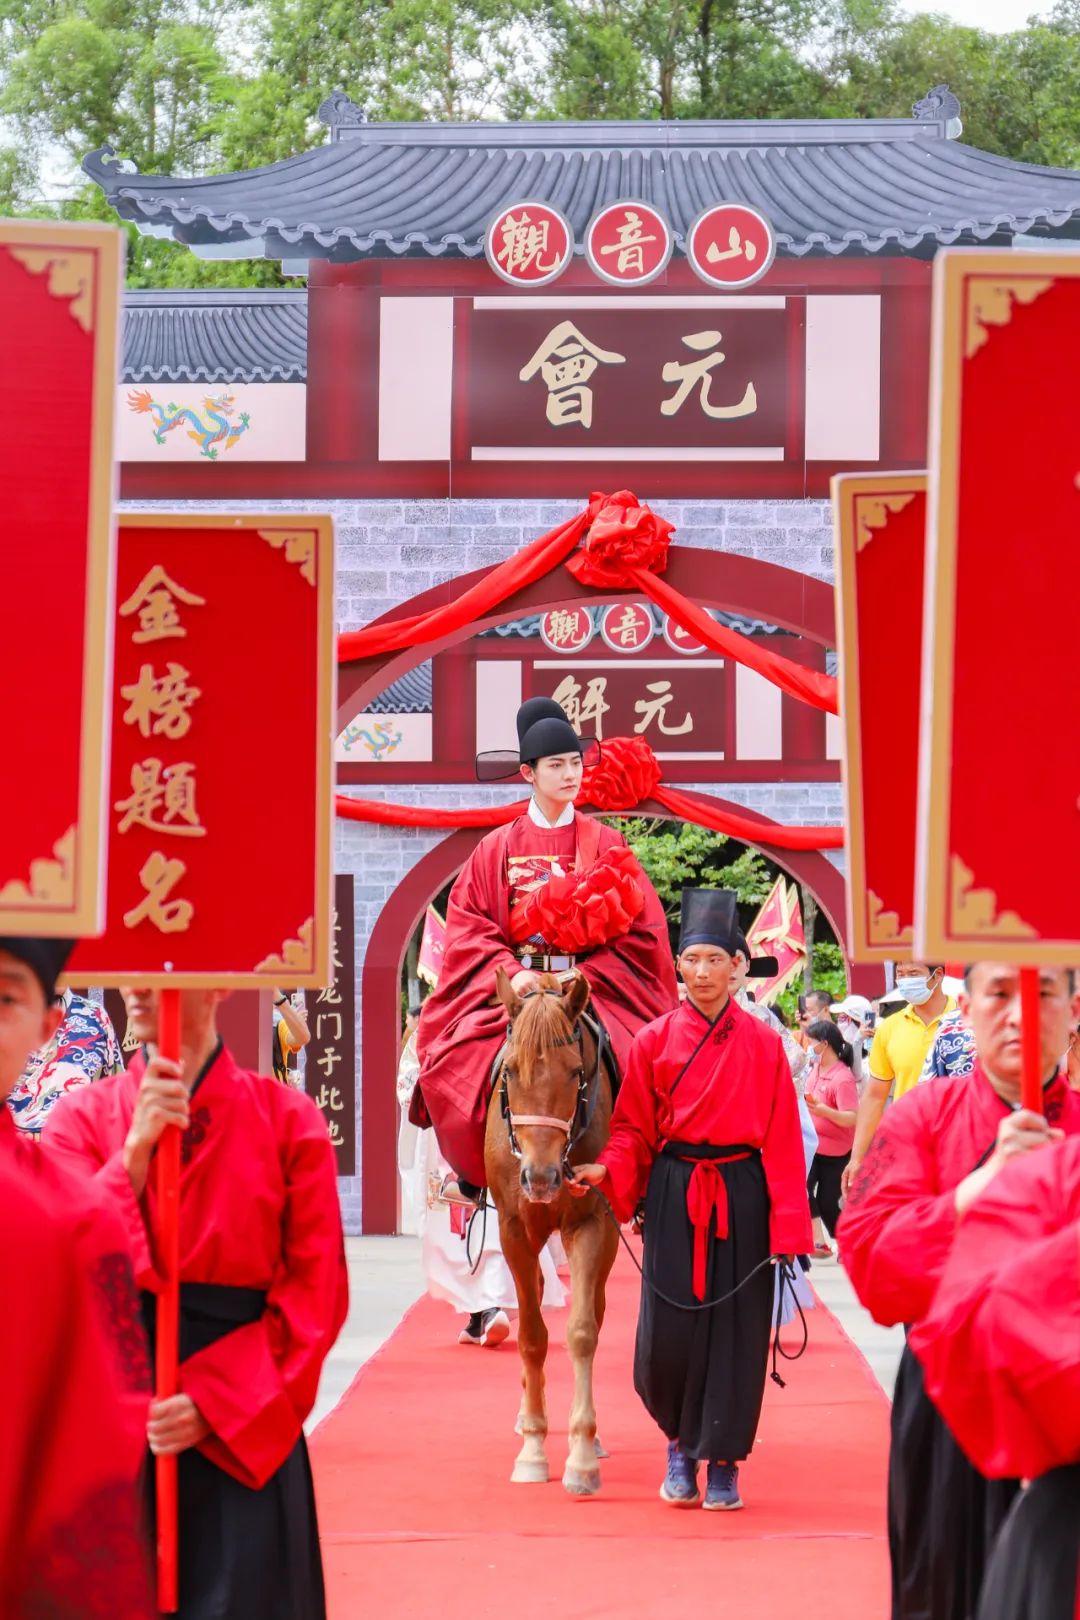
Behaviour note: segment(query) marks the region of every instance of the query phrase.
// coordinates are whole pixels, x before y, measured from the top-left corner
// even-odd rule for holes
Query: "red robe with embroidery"
[[[16,1127],[9,1111],[0,1104],[0,1156],[12,1163],[23,1177],[62,1218],[79,1255],[80,1267],[88,1282],[108,1344],[112,1350],[116,1380],[123,1402],[123,1425],[116,1438],[117,1453],[128,1458],[132,1482],[136,1482],[145,1456],[148,1409],[152,1394],[151,1369],[126,1231],[110,1197],[100,1188],[41,1149],[38,1140]]]
[[[1011,1111],[992,1088],[977,1059],[971,1075],[933,1079],[913,1089],[887,1110],[845,1203],[837,1233],[844,1265],[860,1300],[881,1324],[916,1323],[926,1316],[957,1232],[954,1191],[993,1147],[1001,1120]],[[1049,1121],[1069,1134],[1080,1133],[1080,1098],[1059,1075],[1044,1091],[1044,1110]]]
[[[220,1468],[247,1486],[259,1489],[289,1457],[315,1400],[322,1365],[346,1317],[348,1292],[334,1157],[322,1116],[311,1098],[271,1079],[241,1069],[222,1047],[192,1097],[191,1122],[183,1138],[180,1186],[180,1281],[257,1289],[268,1294],[264,1315],[187,1358],[180,1366],[180,1389],[191,1397],[212,1431],[198,1449]],[[153,1172],[142,1197],[136,1199],[121,1158],[145,1064],[140,1053],[125,1073],[64,1097],[53,1111],[43,1134],[43,1151],[96,1180],[109,1193],[124,1221],[139,1286],[154,1291],[161,1285],[154,1259],[155,1197]]]
[[[1080,1136],[1025,1155],[1003,1169],[960,1221],[932,1310],[909,1338],[923,1366],[927,1388],[965,1452],[988,1477],[1036,1477],[1063,1465],[1080,1463]]]
[[[646,1190],[654,1161],[666,1141],[714,1145],[744,1144],[759,1149],[770,1201],[769,1238],[771,1253],[800,1254],[812,1245],[801,1123],[789,1064],[778,1034],[731,1001],[713,1026],[690,1000],[651,1023],[638,1034],[613,1116],[610,1141],[599,1157],[609,1172],[602,1186],[620,1220],[628,1220]],[[673,1084],[691,1059],[690,1065],[671,1094]]]
[[[119,1374],[116,1346],[102,1310],[102,1279],[87,1262],[95,1247],[106,1253],[100,1234],[85,1241],[78,1216],[52,1195],[48,1175],[36,1175],[4,1130],[0,1148],[0,1228],[8,1237],[0,1246],[0,1320],[10,1353],[7,1369],[8,1392],[0,1457],[0,1616],[48,1616],[52,1620],[148,1620],[154,1612],[136,1476],[145,1448],[145,1415],[133,1426],[129,1395]]]
[[[578,812],[570,829],[537,828],[526,815],[486,836],[474,850],[453,887],[448,908],[446,946],[437,989],[426,1001],[418,1032],[417,1050],[422,1065],[418,1087],[427,1118],[418,1110],[416,1123],[433,1123],[444,1156],[456,1170],[477,1186],[485,1183],[484,1138],[492,1065],[506,1033],[507,1013],[496,999],[495,973],[501,965],[512,978],[521,965],[510,944],[508,861],[549,852],[554,856],[567,856],[572,835],[574,871],[582,874],[606,851],[624,844],[620,833]],[[677,989],[666,921],[657,895],[642,874],[645,905],[626,933],[579,959],[590,985],[595,1009],[607,1029],[620,1071],[625,1074],[632,1036],[645,1024],[677,1003]]]

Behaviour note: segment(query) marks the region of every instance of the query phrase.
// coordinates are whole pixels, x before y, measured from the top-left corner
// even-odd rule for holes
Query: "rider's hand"
[[[123,1147],[123,1161],[136,1196],[141,1196],[145,1186],[152,1154],[163,1132],[172,1125],[185,1130],[189,1122],[190,1097],[187,1086],[183,1083],[181,1064],[156,1054],[148,1064],[141,1082],[130,1127]]]
[[[539,989],[539,975],[531,970],[523,970],[513,976],[511,983],[512,990],[519,996]]]
[[[583,1197],[591,1188],[601,1184],[607,1175],[606,1167],[599,1164],[587,1164],[573,1167],[567,1182],[569,1189],[574,1196]]]

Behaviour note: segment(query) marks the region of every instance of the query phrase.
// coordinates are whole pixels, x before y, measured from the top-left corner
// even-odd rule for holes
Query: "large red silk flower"
[[[515,944],[539,934],[550,949],[563,953],[576,954],[602,946],[626,932],[644,907],[644,894],[640,883],[641,869],[631,849],[620,845],[600,857],[585,873],[553,878],[512,909],[510,932]]]
[[[623,490],[608,496],[593,492],[586,514],[589,524],[581,549],[567,560],[566,566],[580,583],[594,587],[631,588],[635,581],[627,569],[642,569],[661,574],[666,568],[670,538],[675,526],[640,503],[631,491]]]
[[[617,737],[601,744],[601,756],[597,764],[584,773],[581,795],[583,801],[606,813],[633,809],[650,796],[661,780],[661,768],[649,744],[641,737]]]

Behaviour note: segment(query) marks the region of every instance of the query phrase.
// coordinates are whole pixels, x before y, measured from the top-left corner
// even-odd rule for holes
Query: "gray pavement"
[[[318,1400],[307,1426],[309,1432],[340,1401],[361,1366],[386,1342],[410,1306],[422,1295],[424,1286],[420,1261],[420,1243],[415,1237],[354,1237],[345,1240],[350,1279],[350,1311],[345,1327],[325,1365]],[[837,1262],[818,1262],[813,1266],[812,1282],[819,1296],[861,1352],[885,1392],[891,1396],[903,1343],[902,1329],[878,1328],[857,1300],[842,1266]]]

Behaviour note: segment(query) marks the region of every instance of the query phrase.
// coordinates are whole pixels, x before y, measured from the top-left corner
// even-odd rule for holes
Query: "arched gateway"
[[[338,536],[337,614],[343,630],[438,603],[582,507],[590,491],[629,487],[677,526],[666,580],[749,637],[821,671],[833,643],[832,540],[826,497],[833,472],[924,466],[932,258],[940,245],[1080,235],[1077,176],[1009,162],[961,144],[956,99],[939,87],[907,119],[623,124],[371,125],[339,94],[323,108],[331,139],[322,147],[249,174],[188,178],[134,174],[106,149],[85,161],[120,216],[210,258],[269,257],[307,290],[129,293],[118,413],[124,501],[330,509]],[[341,791],[444,806],[487,803],[507,790],[478,787],[470,765],[475,748],[505,743],[514,698],[543,690],[651,743],[669,781],[779,822],[814,826],[840,820],[835,725],[748,670],[695,647],[638,597],[582,591],[562,569],[453,641],[342,668],[338,754]],[[338,894],[355,919],[339,940],[344,976],[360,993],[313,1005],[316,1043],[307,1074],[334,1133],[348,1230],[393,1228],[393,1004],[403,944],[415,919],[464,857],[477,834],[338,824]],[[812,889],[839,932],[843,924],[841,869],[822,853],[786,854],[766,850]],[[267,735],[268,780],[290,766],[272,714],[251,716]],[[172,433],[171,418],[186,412],[204,431]]]

